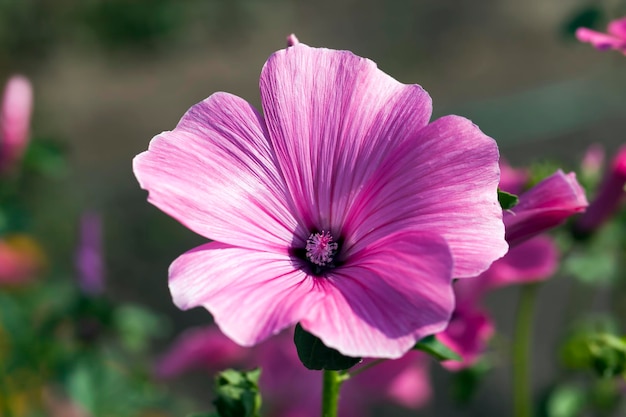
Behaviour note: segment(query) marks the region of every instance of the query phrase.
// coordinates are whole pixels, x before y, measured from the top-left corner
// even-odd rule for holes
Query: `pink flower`
[[[495,288],[544,280],[553,275],[558,266],[558,250],[550,237],[535,235],[557,225],[571,215],[583,209],[586,204],[584,193],[576,181],[574,174],[566,175],[559,171],[527,191],[520,194],[519,204],[504,213],[507,239],[511,247],[506,255],[493,263],[489,269],[478,276],[467,280],[459,280],[455,285],[456,307],[450,323],[444,331],[437,334],[439,340],[462,357],[462,361],[446,361],[441,364],[451,371],[457,371],[473,366],[484,353],[495,330],[494,325],[488,313],[480,306],[484,295]],[[499,187],[505,191],[517,194],[521,192],[524,184],[528,179],[528,172],[511,168],[508,164],[501,162],[502,175]]]
[[[79,280],[79,286],[84,293],[90,295],[99,295],[104,289],[104,264],[102,256],[102,220],[99,214],[92,212],[87,212],[82,215],[80,229],[80,239],[75,258],[75,262]]]
[[[29,140],[29,131],[30,119],[32,108],[32,88],[30,82],[25,77],[19,76],[13,76],[7,83],[4,93],[0,110],[0,171],[6,172],[13,168],[21,158]]]
[[[451,360],[441,362],[442,366],[451,371],[458,371],[473,366],[478,361],[485,351],[495,331],[494,325],[488,314],[481,309],[476,304],[466,303],[456,309],[448,327],[442,332],[437,335],[437,339],[462,357],[462,361],[456,361]]]
[[[239,367],[246,363],[250,354],[248,350],[236,344],[227,338],[215,327],[189,329],[182,334],[177,339],[161,357],[157,359],[155,366],[155,374],[160,378],[171,378],[195,369],[201,369],[213,372],[231,367]]]
[[[419,85],[403,85],[376,68],[373,62],[346,51],[313,48],[299,43],[271,55],[263,68],[260,81],[263,116],[242,98],[218,92],[190,109],[174,130],[155,136],[148,150],[134,158],[134,170],[141,187],[149,191],[149,201],[194,231],[214,241],[183,254],[170,267],[170,288],[175,304],[184,310],[202,305],[214,315],[216,323],[229,338],[242,345],[251,346],[298,322],[327,345],[348,356],[400,358],[418,340],[445,328],[454,306],[451,278],[476,276],[507,251],[496,191],[499,175],[497,145],[468,120],[455,116],[446,116],[428,124],[432,109],[430,97]]]
[[[546,236],[536,236],[514,247],[502,258],[493,263],[491,267],[477,279],[483,281],[487,288],[491,289],[504,286],[522,284],[540,281],[547,279],[555,273],[558,267],[558,261],[559,255],[557,247],[551,238]]]
[[[596,196],[584,214],[580,217],[576,223],[575,228],[578,233],[585,234],[591,233],[607,221],[618,209],[623,200],[626,195],[626,146],[622,146],[613,160],[610,168],[601,184]]]
[[[354,397],[354,402],[363,401],[363,399],[380,402],[389,400],[406,408],[417,409],[424,407],[432,398],[429,370],[430,357],[420,351],[410,351],[401,358],[381,363],[351,378],[345,383],[344,390],[350,396]],[[367,365],[373,361],[369,359],[363,362],[362,367]]]
[[[607,33],[602,33],[586,28],[578,28],[576,32],[577,39],[582,42],[591,43],[597,50],[605,50],[614,49],[626,54],[626,18],[621,18],[610,22],[607,28]]]
[[[532,188],[519,196],[519,203],[510,210],[505,211],[503,217],[506,230],[506,240],[512,247],[542,232],[559,225],[574,214],[584,211],[588,204],[583,189],[577,181],[574,173],[564,174],[560,169],[556,173],[538,183]]]

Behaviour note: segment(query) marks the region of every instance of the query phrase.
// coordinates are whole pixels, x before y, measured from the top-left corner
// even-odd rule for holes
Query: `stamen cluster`
[[[327,266],[332,262],[338,248],[338,243],[335,242],[331,233],[326,231],[323,231],[311,234],[307,240],[306,248],[306,256],[309,261],[318,266]]]

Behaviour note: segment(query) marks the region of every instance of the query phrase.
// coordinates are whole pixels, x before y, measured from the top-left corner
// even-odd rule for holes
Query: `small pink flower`
[[[29,130],[33,96],[31,84],[25,77],[19,76],[13,76],[7,83],[4,93],[0,110],[0,171],[5,172],[11,170],[21,158],[28,143],[29,137]]]
[[[613,160],[611,165],[603,180],[595,197],[584,214],[578,220],[575,226],[577,232],[584,234],[590,233],[597,229],[603,224],[616,212],[626,196],[626,146],[622,146]]]
[[[584,211],[588,204],[585,196],[585,192],[577,181],[574,173],[564,174],[560,169],[556,173],[538,183],[532,188],[519,196],[519,203],[510,210],[505,211],[503,218],[506,230],[506,240],[512,247],[542,232],[559,225],[572,215]]]
[[[170,288],[175,304],[182,309],[204,306],[225,334],[241,345],[251,346],[298,322],[327,345],[348,356],[398,358],[418,340],[445,328],[454,307],[451,278],[476,276],[507,251],[496,190],[499,177],[497,144],[466,119],[450,115],[429,123],[432,107],[429,95],[419,86],[402,84],[379,70],[373,62],[348,52],[314,48],[298,43],[271,55],[262,70],[260,82],[263,115],[240,97],[218,92],[190,109],[174,130],[155,136],[147,151],[134,158],[134,171],[142,188],[149,191],[149,201],[196,232],[214,241],[183,254],[170,266]]]
[[[611,49],[620,51],[626,55],[626,18],[621,18],[610,22],[607,28],[607,33],[603,33],[582,27],[577,29],[576,34],[577,39],[582,42],[591,43],[597,50],[607,50]]]

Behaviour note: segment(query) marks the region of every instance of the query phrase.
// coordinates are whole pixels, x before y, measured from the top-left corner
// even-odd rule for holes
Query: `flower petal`
[[[253,345],[297,322],[308,313],[315,304],[320,302],[323,294],[315,290],[315,280],[293,266],[292,260],[288,256],[272,253],[268,253],[230,246],[215,241],[196,248],[180,256],[171,264],[169,286],[175,304],[182,309],[202,306],[212,313],[216,323],[225,334],[238,344],[246,346]]]
[[[626,42],[626,18],[620,18],[610,22],[607,28],[607,32],[611,35],[621,38]]]
[[[538,183],[532,188],[519,196],[519,203],[510,210],[504,212],[504,221],[506,229],[506,239],[510,245],[514,246],[540,233],[563,223],[568,217],[585,210],[588,204],[585,196],[585,192],[577,181],[575,173],[564,174],[560,169],[554,174]]]
[[[619,50],[623,52],[626,51],[626,40],[621,38],[585,28],[578,28],[575,33],[576,37],[580,42],[589,43],[597,49],[602,51],[612,49]]]
[[[407,227],[443,236],[451,249],[454,260],[454,278],[476,276],[507,251],[502,220],[502,211],[497,200],[497,190],[499,178],[498,151],[495,141],[484,134],[468,120],[457,116],[446,116],[435,121],[420,131],[412,140],[399,148],[363,189],[354,205],[345,229],[346,239],[345,248],[348,255],[363,249],[370,242]]]
[[[431,114],[431,99],[419,85],[404,85],[378,69],[375,63],[346,51],[312,48],[301,43],[271,55],[263,69],[260,82],[262,102],[269,133],[281,169],[302,221],[309,229],[326,230],[338,233],[354,195],[390,151],[407,138],[427,124]]]
[[[325,296],[300,322],[305,329],[319,337],[325,344],[348,356],[398,358],[408,351],[419,339],[442,330],[446,326],[454,306],[454,300],[451,284],[452,258],[446,242],[438,236],[425,233],[399,233],[387,237],[356,256],[346,264],[334,270],[325,278],[316,280],[317,289]]]
[[[283,183],[277,171],[261,117],[254,108],[241,98],[225,93],[216,93],[190,109],[185,115],[174,130],[157,135],[151,142],[148,150],[134,158],[134,172],[142,188],[148,190],[150,202],[194,231],[208,238],[238,246],[285,253],[291,244],[298,226],[288,207]],[[309,236],[304,232],[300,232],[302,243]]]

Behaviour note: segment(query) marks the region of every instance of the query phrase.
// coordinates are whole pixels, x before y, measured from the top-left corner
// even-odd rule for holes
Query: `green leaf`
[[[299,323],[295,328],[294,341],[297,349],[298,357],[305,367],[312,370],[345,370],[350,368],[360,362],[362,358],[357,358],[345,356],[336,350],[325,346],[319,338],[304,330]]]
[[[148,310],[138,306],[132,305],[124,305],[115,309],[114,314],[114,322],[122,342],[127,349],[133,352],[139,352],[143,351],[149,346],[151,338],[161,335],[165,326],[162,319]]]
[[[546,407],[547,415],[549,417],[578,417],[587,403],[587,396],[584,389],[575,385],[563,385],[556,388],[549,396]]]
[[[99,384],[97,371],[91,362],[83,360],[79,360],[67,376],[66,384],[66,388],[69,394],[70,398],[90,413],[93,414],[97,408],[97,399],[99,388]]]
[[[519,198],[515,195],[498,189],[498,200],[502,209],[504,210],[508,210],[514,207],[519,202]]]
[[[260,417],[261,399],[258,384],[261,370],[257,369],[247,372],[243,372],[230,369],[219,373],[216,378],[216,391],[217,397],[213,402],[218,412],[219,417]]]
[[[462,360],[461,356],[449,348],[438,340],[434,335],[430,335],[420,340],[413,348],[415,350],[420,350],[427,353],[433,357],[440,361],[447,360],[461,361]]]
[[[571,275],[582,283],[595,286],[605,286],[613,284],[621,278],[620,271],[620,262],[622,258],[621,243],[623,236],[623,230],[615,223],[610,223],[596,232],[584,242],[584,246],[566,258],[563,264],[564,271]]]
[[[24,157],[23,163],[25,170],[35,172],[39,174],[48,175],[54,177],[61,177],[67,174],[68,167],[63,147],[56,141],[47,139],[43,140],[37,140],[33,141],[28,148]]]
[[[571,368],[578,369],[590,369],[596,372],[600,376],[604,378],[612,378],[618,375],[626,373],[626,341],[622,338],[609,333],[584,333],[580,334],[576,334],[568,339],[562,349],[561,356],[565,364]]]

